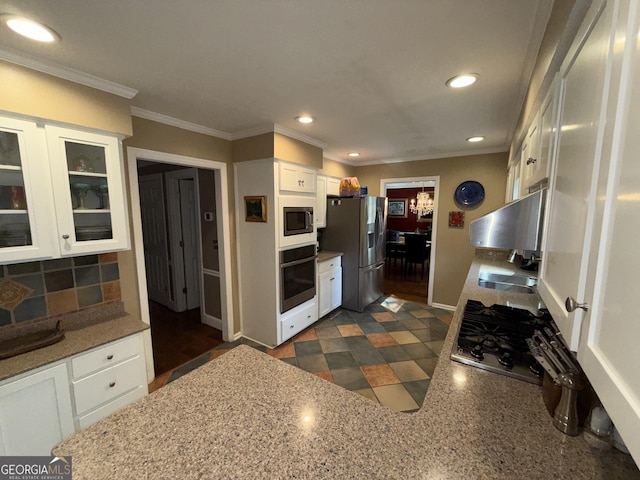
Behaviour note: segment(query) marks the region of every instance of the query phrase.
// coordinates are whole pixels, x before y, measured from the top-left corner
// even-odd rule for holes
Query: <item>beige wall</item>
[[[323,175],[331,177],[342,178],[347,177],[351,177],[356,175],[356,167],[325,158],[324,157],[322,168],[318,172],[319,175]]]
[[[72,82],[6,62],[0,60],[0,110],[92,128],[131,136],[132,130],[130,111],[130,100]]]
[[[508,153],[501,153],[390,164],[356,167],[356,174],[361,185],[368,186],[370,195],[380,195],[380,180],[384,178],[399,178],[429,176],[440,176],[437,210],[438,214],[437,228],[433,302],[452,306],[456,305],[476,249],[468,241],[468,226],[470,221],[504,204]],[[458,207],[455,203],[453,197],[456,188],[462,181],[473,180],[480,182],[484,187],[486,195],[483,203],[475,209],[466,209]],[[460,210],[465,211],[465,226],[461,229],[448,227],[448,212]]]
[[[229,198],[229,211],[231,243],[230,247],[231,257],[231,286],[233,293],[234,325],[234,332],[238,332],[240,328],[240,320],[238,315],[239,301],[237,294],[238,290],[236,242],[235,233],[235,209],[233,181],[233,171],[231,167],[232,149],[231,142],[225,140],[136,117],[133,117],[133,136],[124,141],[125,166],[127,165],[126,152],[126,147],[134,147],[222,162],[229,164],[227,171]],[[132,250],[119,254],[122,283],[122,295],[126,311],[139,313],[139,301],[136,269],[132,238]]]
[[[320,148],[275,132],[274,137],[274,157],[283,160],[304,165],[313,168],[323,168],[323,150]]]
[[[240,139],[232,141],[232,157],[234,162],[246,161],[270,158],[274,156],[274,133],[266,133],[259,135]]]
[[[314,146],[278,133],[273,132],[235,140],[232,143],[232,156],[234,162],[249,161],[270,158],[275,158],[319,169],[323,167],[323,152],[321,148]]]

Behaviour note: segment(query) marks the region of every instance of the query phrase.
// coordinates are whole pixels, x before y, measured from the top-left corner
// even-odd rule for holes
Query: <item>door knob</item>
[[[66,240],[69,239],[69,235],[68,234],[64,234],[63,236],[62,234],[62,238]]]
[[[572,312],[579,308],[584,310],[586,312],[589,310],[590,306],[588,303],[579,303],[572,297],[567,297],[565,303],[566,310],[569,312]]]

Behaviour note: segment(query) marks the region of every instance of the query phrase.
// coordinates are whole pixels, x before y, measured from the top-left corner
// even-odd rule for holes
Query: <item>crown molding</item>
[[[226,132],[206,127],[165,115],[131,106],[131,115],[138,117],[190,131],[230,141],[232,139],[232,135]]]
[[[326,148],[327,144],[316,139],[300,133],[296,131],[280,125],[274,123],[274,132],[284,135],[289,137],[306,143],[317,147],[322,149]]]
[[[6,47],[0,47],[0,59],[15,64],[50,75],[116,95],[130,100],[138,94],[138,90],[113,82],[52,62],[40,59],[33,56],[10,49]]]
[[[278,124],[270,124],[232,133],[232,140],[236,140],[251,137],[268,133],[278,133],[286,136],[323,149],[326,148],[326,143],[322,142],[318,140]]]
[[[261,135],[267,133],[273,133],[275,130],[275,124],[267,124],[269,125],[264,125],[257,127],[249,129],[238,131],[231,134],[231,140],[236,140]]]
[[[404,157],[359,161],[361,162],[349,162],[342,160],[335,160],[353,166],[363,166],[387,164],[402,163],[427,160],[432,160],[446,158],[462,157],[487,154],[500,153],[508,153],[508,147],[503,146],[501,147],[496,147],[466,151],[450,152],[440,154],[424,155],[417,155],[409,157]],[[331,158],[325,153],[325,158]]]

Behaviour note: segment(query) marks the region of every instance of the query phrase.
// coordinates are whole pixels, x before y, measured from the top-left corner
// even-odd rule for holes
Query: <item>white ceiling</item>
[[[0,28],[0,49],[63,65],[140,91],[131,101],[136,107],[234,135],[270,124],[289,128],[325,144],[325,156],[354,164],[365,164],[507,150],[519,114],[552,0],[136,0],[0,0],[0,13],[21,13],[47,24],[61,35],[62,41],[52,45],[35,44],[12,33],[4,24]],[[479,83],[467,89],[453,90],[443,85],[448,78],[465,71],[480,74]],[[301,113],[310,113],[318,119],[310,126],[299,125],[293,118]],[[465,138],[481,134],[487,138],[482,144],[469,144]],[[362,157],[351,161],[346,153],[359,151]]]

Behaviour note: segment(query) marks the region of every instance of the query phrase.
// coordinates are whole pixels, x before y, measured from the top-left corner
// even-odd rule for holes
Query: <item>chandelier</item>
[[[420,217],[433,213],[435,205],[434,200],[430,197],[429,193],[424,191],[424,184],[422,187],[422,191],[417,193],[417,201],[411,198],[410,207],[410,211]]]

